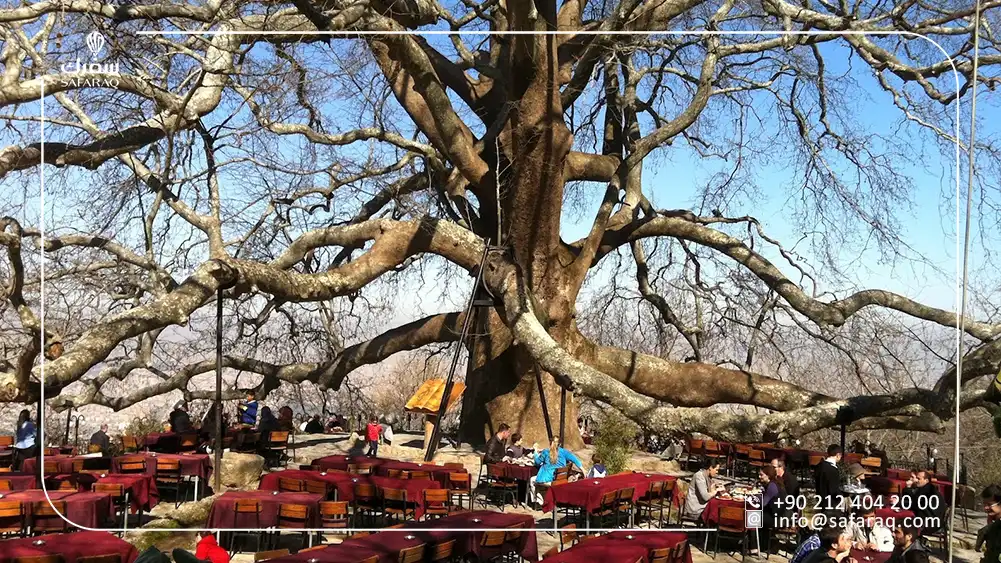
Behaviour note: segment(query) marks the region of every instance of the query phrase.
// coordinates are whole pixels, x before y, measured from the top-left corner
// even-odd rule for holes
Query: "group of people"
[[[585,471],[583,461],[572,452],[562,447],[558,440],[552,440],[548,449],[543,449],[536,446],[526,447],[522,445],[522,435],[512,431],[508,424],[502,422],[486,445],[483,460],[485,464],[497,463],[507,460],[516,463],[529,462],[539,468],[528,484],[531,502],[537,506],[542,505],[545,490],[555,479],[557,470],[569,466],[588,478],[606,477],[607,471],[598,456],[593,456],[591,469]]]

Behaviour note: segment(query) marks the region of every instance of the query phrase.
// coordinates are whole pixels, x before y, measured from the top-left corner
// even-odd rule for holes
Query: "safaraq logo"
[[[86,36],[85,43],[90,55],[87,62],[82,62],[79,55],[73,61],[61,64],[60,69],[64,76],[60,81],[62,86],[84,87],[89,86],[118,87],[118,79],[121,75],[118,62],[98,62],[106,44],[106,38],[97,31],[93,31]]]

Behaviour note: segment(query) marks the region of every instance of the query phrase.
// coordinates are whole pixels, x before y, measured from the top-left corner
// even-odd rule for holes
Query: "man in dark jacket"
[[[173,432],[180,433],[189,432],[193,428],[190,417],[186,411],[186,404],[182,401],[176,404],[173,411],[169,414],[169,423]]]
[[[790,471],[787,471],[786,465],[784,460],[775,458],[771,461],[771,465],[775,468],[777,475],[783,482],[785,495],[797,497],[800,493],[800,485],[798,480],[794,474]]]
[[[842,458],[842,449],[837,445],[830,445],[827,450],[827,458],[821,461],[815,468],[814,475],[816,493],[820,500],[819,509],[828,513],[834,513],[838,512],[841,490],[841,478],[838,466]]]
[[[100,452],[105,456],[109,455],[110,445],[110,438],[107,433],[109,428],[108,424],[102,424],[99,430],[91,436],[89,444],[93,446],[97,446],[100,448]]]
[[[324,432],[324,428],[320,421],[320,415],[314,415],[306,425],[304,431],[306,433],[315,434],[319,434]]]
[[[501,423],[498,428],[497,432],[488,440],[484,457],[484,463],[496,463],[502,461],[506,454],[506,441],[510,434],[510,427],[505,423]]]
[[[894,530],[894,549],[886,563],[929,563],[929,551],[920,540],[920,531],[916,528],[905,526],[902,520],[898,520]]]
[[[941,509],[944,503],[935,484],[931,483],[929,471],[920,470],[913,473],[906,483],[903,494],[910,498],[910,508],[922,523],[922,533],[926,534],[938,530],[942,524],[942,516]]]

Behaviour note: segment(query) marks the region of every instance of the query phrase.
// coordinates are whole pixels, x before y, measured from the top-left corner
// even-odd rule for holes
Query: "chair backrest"
[[[442,464],[442,467],[449,469],[465,470],[465,466],[461,463],[457,462],[449,462]]]
[[[44,455],[49,456],[56,456],[61,454],[60,449],[55,447],[47,447],[42,451],[44,451]]]
[[[707,452],[716,453],[720,453],[720,447],[718,443],[714,441],[704,441],[704,450]]]
[[[84,470],[85,460],[81,459],[73,460],[72,465],[72,473],[79,473]]]
[[[745,444],[734,444],[734,452],[739,456],[748,457],[752,448]]]
[[[720,526],[725,526],[733,528],[744,529],[744,508],[741,506],[724,506],[719,507],[719,522]]]
[[[570,524],[560,529],[560,540],[561,544],[573,543],[578,540],[579,536],[576,528],[576,524]]]
[[[88,447],[88,453],[98,453],[102,452],[102,447],[98,444],[89,444]]]
[[[881,467],[882,463],[882,459],[878,457],[863,457],[860,462],[861,465],[868,468],[877,469]]]
[[[11,447],[15,443],[14,436],[8,435],[0,435],[0,447]]]
[[[319,513],[321,521],[324,525],[333,525],[346,527],[349,519],[348,501],[324,501],[319,503]]]
[[[309,493],[314,494],[321,494],[326,498],[330,491],[331,486],[327,483],[322,481],[304,480],[304,490]]]
[[[364,464],[348,464],[348,473],[356,474],[361,475],[367,475],[371,474],[372,470],[372,466]]]
[[[855,463],[860,463],[863,458],[862,454],[854,453],[847,453],[843,455],[844,463],[849,465]]]
[[[422,561],[423,559],[425,548],[425,544],[422,544],[404,549],[399,552],[398,563],[416,563]]]
[[[279,478],[278,489],[282,492],[302,492],[305,488],[305,482],[299,479]]]
[[[506,533],[503,531],[487,531],[482,537],[480,543],[481,547],[498,547],[504,544]]]
[[[691,439],[688,443],[689,453],[696,454],[701,454],[703,451],[704,440],[698,439]]]
[[[471,476],[467,473],[449,473],[449,488],[458,491],[466,491],[470,489],[471,481]]]
[[[174,479],[181,478],[181,472],[182,470],[180,461],[175,459],[156,459],[156,473],[158,477],[176,478]]]
[[[330,546],[324,545],[320,545],[316,546],[299,549],[298,553],[308,552],[312,551],[316,551],[320,550],[325,549]]]
[[[607,508],[612,506],[615,504],[618,497],[618,491],[613,490],[605,493],[601,496],[599,504],[601,508]]]
[[[440,561],[445,561],[451,559],[453,555],[454,548],[456,541],[454,538],[446,541],[433,544],[431,548],[430,559],[432,563]]]
[[[562,468],[557,468],[554,474],[554,480],[567,479],[569,478],[569,471],[570,471],[569,467],[560,467]]]
[[[34,502],[32,505],[32,513],[34,516],[55,517],[66,514],[65,501],[59,500],[57,501],[44,501]]]
[[[0,500],[0,518],[16,518],[24,516],[24,511],[22,503],[16,500]]]
[[[77,558],[77,563],[122,563],[122,556],[118,553],[110,553],[112,554],[107,554],[84,557]]]
[[[648,490],[642,498],[645,500],[657,500],[661,498],[664,492],[665,482],[661,481],[657,481],[650,483]]]
[[[623,488],[617,491],[617,501],[632,503],[635,493],[635,488],[631,487]]]
[[[234,511],[237,513],[261,513],[261,503],[256,499],[237,499],[234,505]]]
[[[137,437],[133,436],[123,436],[122,438],[124,449],[128,451],[139,451],[139,443]]]
[[[825,459],[823,455],[811,454],[808,458],[808,462],[811,467],[815,466],[821,462]]]
[[[59,468],[59,463],[56,461],[45,461],[43,465],[43,470],[45,475],[54,475],[60,473]]]
[[[524,532],[523,524],[519,523],[508,527],[509,529],[505,533],[505,541],[506,543],[519,541],[522,536]]]
[[[278,516],[278,523],[279,527],[305,527],[309,516],[309,506],[298,504],[285,504],[283,503],[279,505]]]
[[[672,554],[673,548],[660,548],[651,551],[649,555],[649,559],[650,563],[668,563]]]
[[[0,479],[0,491],[12,491],[12,482],[8,479]]]
[[[505,472],[503,466],[496,464],[487,464],[487,473],[489,477],[496,478],[504,478]]]
[[[902,492],[902,487],[899,483],[895,481],[891,481],[888,486],[888,494],[894,495],[892,494],[900,495]]]
[[[671,563],[683,563],[687,561],[686,553],[688,549],[688,544],[687,540],[683,540],[674,546],[671,552]]]
[[[377,491],[374,485],[367,483],[355,483],[353,489],[353,494],[355,499],[369,500],[374,499],[377,495]]]
[[[751,449],[749,453],[749,459],[756,461],[764,461],[766,456],[764,450]]]
[[[410,471],[406,473],[407,478],[411,480],[427,480],[431,478],[429,471]]]
[[[543,554],[542,559],[544,560],[550,557],[554,557],[556,555],[560,552],[560,546],[553,546]]]
[[[387,469],[386,476],[390,478],[403,478],[404,471],[399,469]]]
[[[384,500],[392,502],[407,502],[407,491],[402,489],[386,488],[380,488],[381,493]]]
[[[268,436],[268,443],[269,447],[283,447],[287,445],[289,437],[289,431],[271,431]]]
[[[139,456],[132,457],[128,457],[121,459],[119,463],[120,473],[145,473],[147,465],[145,457]]]
[[[180,447],[183,449],[191,449],[196,448],[199,444],[198,433],[183,433],[180,437]]]
[[[288,549],[279,549],[275,550],[265,551],[254,553],[254,562],[258,563],[272,559],[289,555],[290,553]]]
[[[433,505],[439,507],[448,505],[450,496],[448,489],[424,489],[423,492],[425,506]]]
[[[104,483],[98,482],[93,484],[93,491],[99,493],[107,494],[116,500],[124,497],[125,491],[122,484],[114,483]]]

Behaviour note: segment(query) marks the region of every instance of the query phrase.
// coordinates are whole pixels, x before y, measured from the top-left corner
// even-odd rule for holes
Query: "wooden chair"
[[[46,554],[48,555],[35,556],[15,557],[10,559],[11,563],[64,563],[64,557],[60,554]]]
[[[8,466],[3,466],[5,467],[0,467],[0,473],[8,473],[13,472],[13,471],[12,467]]]
[[[516,481],[507,477],[503,467],[497,464],[487,464],[487,482],[486,499],[489,500],[492,495],[497,495],[500,501],[498,505],[502,513],[503,512],[507,497],[511,497],[511,503],[517,506],[518,485]]]
[[[234,505],[235,521],[239,522],[244,521],[249,517],[254,523],[250,526],[239,526],[242,527],[249,527],[252,531],[261,529],[260,516],[262,509],[260,502],[256,499],[237,499]],[[251,538],[256,542],[254,552],[261,551],[262,539],[266,536],[259,532],[253,531],[248,532],[231,532],[229,538],[229,545],[228,550],[231,554],[235,553],[234,549],[236,545],[236,541],[238,537],[247,537]]]
[[[39,535],[49,533],[64,533],[69,531],[69,524],[60,516],[66,514],[66,506],[65,501],[60,500],[58,501],[41,501],[32,503],[31,516],[31,530],[34,535]]]
[[[730,466],[727,454],[722,450],[720,444],[715,441],[706,440],[703,445],[703,456],[706,458],[720,461],[724,467],[729,470]]]
[[[200,444],[198,433],[184,433],[180,435],[178,451],[182,453],[189,453],[197,451]]]
[[[454,538],[449,540],[433,544],[428,555],[429,563],[438,563],[440,562],[451,561],[454,556],[454,550],[456,541]]]
[[[355,517],[367,518],[370,523],[375,520],[380,511],[380,507],[378,497],[378,491],[374,485],[366,483],[355,483],[353,489],[353,509]]]
[[[733,449],[732,473],[737,476],[746,476],[749,472],[749,459],[751,447],[745,444],[734,444]]]
[[[299,479],[279,478],[278,489],[281,492],[292,492],[297,493],[305,491],[305,483],[303,480]]]
[[[12,482],[8,479],[0,479],[0,492],[5,492],[12,491]]]
[[[122,436],[123,448],[124,452],[129,453],[138,453],[140,449],[138,438],[134,436]]]
[[[129,504],[128,492],[122,484],[116,483],[104,483],[98,482],[91,485],[94,492],[105,494],[111,497],[111,502],[115,508],[116,518],[120,511],[124,528],[127,527],[127,521],[130,507]]]
[[[719,507],[719,521],[716,534],[714,554],[718,553],[720,536],[725,535],[736,537],[741,540],[741,547],[742,561],[748,550],[748,539],[749,535],[745,523],[744,508],[741,506],[724,506]]]
[[[463,499],[468,499],[469,505],[469,509],[472,510],[472,500],[471,477],[468,473],[449,473],[448,484],[448,489],[450,497],[450,503],[452,498],[458,498],[457,507],[462,508]]]
[[[462,463],[456,462],[447,462],[442,464],[442,467],[449,469],[459,470],[461,472],[465,472],[465,467]]]
[[[672,548],[669,563],[685,563],[688,559],[687,555],[688,549],[688,540],[682,540]]]
[[[423,489],[424,521],[434,518],[441,518],[449,515],[452,510],[449,491],[446,489]]]
[[[674,548],[657,548],[659,549],[652,550],[649,555],[649,559],[650,563],[671,563],[671,558]]]
[[[386,472],[386,476],[390,478],[394,478],[399,479],[405,478],[403,470],[397,469],[388,469]]]
[[[145,474],[147,470],[147,462],[145,457],[141,456],[124,457],[119,463],[119,467],[120,473],[127,474]]]
[[[665,506],[664,501],[664,491],[666,483],[663,481],[656,481],[651,483],[648,490],[641,498],[636,501],[637,517],[641,520],[645,515],[652,526],[654,513],[657,513],[658,527],[663,527],[663,514]],[[671,483],[673,488],[673,481]]]
[[[254,562],[259,563],[281,557],[288,556],[290,553],[288,549],[277,549],[268,551],[258,552],[254,554]],[[324,545],[319,547],[325,547]]]
[[[763,467],[771,464],[766,458],[765,452],[763,450],[751,449],[749,453],[749,464],[751,473],[759,471]]]
[[[348,473],[360,475],[372,475],[372,465],[362,464],[349,464],[347,469]]]
[[[776,542],[780,549],[784,541],[787,547],[787,553],[791,559],[795,552],[798,545],[799,531],[798,527],[785,527],[783,528],[774,528],[770,530],[767,540],[767,551],[765,555],[766,560],[772,552],[772,543]],[[791,520],[795,522],[799,520],[794,513]],[[777,549],[776,554],[779,554]]]
[[[158,490],[162,492],[168,490],[174,492],[175,508],[185,500],[181,493],[185,480],[182,474],[182,468],[179,460],[173,459],[156,459],[155,480]]]
[[[704,441],[702,440],[690,439],[687,443],[687,451],[683,451],[686,455],[686,462],[685,467],[688,471],[693,461],[701,460],[704,452]]]
[[[398,563],[417,563],[423,560],[425,549],[425,543],[401,550],[400,551],[398,557]]]
[[[345,530],[351,527],[351,516],[349,512],[349,503],[346,501],[324,501],[319,504],[320,527],[324,529],[330,529],[335,530],[340,529]]]
[[[87,448],[88,453],[92,454],[97,453],[101,453],[102,449],[100,445],[98,444],[89,444]]]
[[[298,550],[298,553],[301,553],[321,550],[325,549],[330,546],[322,545],[317,545],[319,546],[306,547]]]
[[[560,551],[560,546],[553,546],[542,555],[542,559],[544,560],[550,557],[557,555]]]
[[[603,528],[607,526],[606,521],[616,517],[617,509],[618,490],[613,490],[605,493],[601,496],[597,507],[593,510],[589,512],[589,520],[592,525],[598,528]]]
[[[20,501],[14,500],[0,500],[0,536],[6,537],[11,536],[23,537],[26,529],[26,519],[23,505]]]
[[[391,518],[395,521],[402,519],[403,521],[414,520],[416,512],[416,502],[409,501],[407,497],[407,491],[402,489],[385,488],[381,488],[382,506],[382,514],[387,520]]]
[[[45,461],[43,464],[43,476],[56,475],[61,473],[59,467],[59,463],[56,461]]]
[[[56,447],[47,447],[43,449],[45,456],[57,456],[61,454],[60,448]]]
[[[567,549],[567,546],[573,546],[580,540],[577,530],[576,524],[570,524],[560,529],[559,538],[560,542],[559,549],[561,551]]]
[[[276,530],[273,537],[274,545],[277,545],[282,530],[301,530],[301,534],[304,541],[308,538],[308,534],[309,506],[298,504],[287,504],[283,503],[279,505]]]
[[[311,494],[321,494],[324,500],[331,500],[331,495],[333,495],[332,500],[336,500],[337,493],[337,489],[326,482],[322,481],[304,480],[304,491]]]
[[[264,447],[264,456],[267,464],[271,467],[282,465],[287,469],[290,458],[288,454],[288,448],[289,432],[285,431],[271,431],[267,437]]]
[[[430,480],[431,478],[430,472],[426,471],[410,471],[405,473],[405,478],[411,480]]]
[[[107,554],[76,558],[77,563],[122,563],[122,555],[118,553],[110,553],[112,554]]]
[[[0,435],[0,448],[12,448],[15,442],[14,436],[10,435]]]
[[[882,459],[878,457],[873,457],[863,457],[860,462],[860,463],[866,470],[868,474],[875,475],[882,474]]]
[[[617,490],[615,509],[615,523],[618,528],[620,524],[620,517],[625,517],[627,525],[631,522],[635,506],[634,505],[635,487],[628,487]]]

